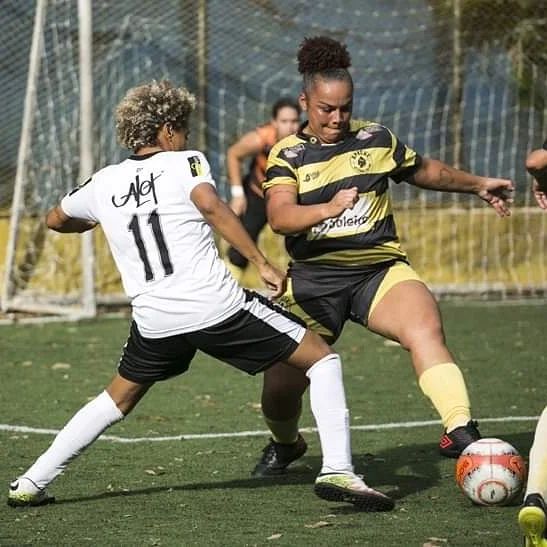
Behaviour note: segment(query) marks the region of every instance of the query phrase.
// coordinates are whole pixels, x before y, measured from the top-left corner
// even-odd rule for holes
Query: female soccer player
[[[120,144],[135,152],[128,159],[100,170],[85,183],[68,194],[47,215],[47,227],[60,232],[83,232],[101,224],[131,303],[133,319],[116,375],[104,391],[75,414],[47,449],[26,472],[11,484],[7,499],[10,505],[38,505],[52,501],[45,488],[89,445],[106,429],[126,416],[154,383],[185,372],[198,349],[250,374],[260,372],[278,360],[300,369],[310,379],[312,409],[317,422],[323,454],[323,466],[315,484],[315,492],[324,499],[349,501],[366,510],[387,510],[393,508],[393,500],[369,487],[352,471],[349,430],[340,359],[323,340],[283,313],[266,299],[239,287],[218,256],[210,225],[257,267],[265,283],[277,295],[284,291],[284,275],[273,267],[260,252],[230,208],[218,198],[207,160],[201,152],[185,151],[190,117],[196,99],[184,88],[176,88],[164,80],[130,89],[117,108],[117,128]]]
[[[435,298],[411,267],[399,241],[391,208],[388,179],[432,190],[475,194],[492,206],[500,216],[509,215],[508,205],[513,187],[512,181],[477,176],[451,167],[437,160],[422,157],[404,144],[387,128],[375,122],[352,119],[353,81],[349,72],[350,56],[344,44],[326,37],[314,37],[303,40],[298,53],[298,70],[303,76],[303,87],[299,101],[308,118],[296,134],[279,142],[270,152],[266,180],[263,184],[268,220],[273,230],[286,236],[286,246],[292,260],[288,274],[288,288],[281,301],[291,311],[305,320],[309,327],[332,343],[338,338],[348,318],[387,338],[399,342],[409,353],[421,387],[439,413],[445,429],[438,448],[443,456],[456,458],[469,443],[481,438],[475,422],[471,420],[470,405],[463,377],[446,345],[441,318]],[[252,474],[258,476],[283,472],[286,466],[304,453],[306,444],[298,432],[301,397],[307,386],[307,379],[303,374],[280,365],[269,369],[263,378],[262,409],[273,436]]]
[[[524,502],[517,519],[525,536],[525,547],[547,547],[546,527],[547,523],[547,510],[545,502],[547,495],[547,406],[543,411],[537,424],[533,442],[529,456],[529,467],[528,478]],[[534,178],[532,185],[532,190],[538,204],[542,209],[547,210],[547,141],[544,141],[543,148],[534,150],[529,154],[526,160],[526,167],[528,171]]]
[[[230,184],[231,197],[230,206],[235,213],[241,217],[242,224],[255,242],[267,221],[261,184],[265,177],[268,154],[275,143],[297,131],[299,123],[300,111],[300,105],[293,99],[282,97],[275,102],[272,108],[272,114],[271,121],[245,134],[228,149],[226,165]],[[248,262],[233,246],[228,249],[228,266],[233,276],[239,281],[243,274]],[[250,169],[246,176],[242,178],[242,162],[248,158],[252,158]]]

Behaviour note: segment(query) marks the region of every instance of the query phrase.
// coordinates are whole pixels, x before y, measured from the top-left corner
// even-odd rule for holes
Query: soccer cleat
[[[346,502],[351,503],[360,510],[369,512],[388,511],[393,509],[395,505],[394,500],[382,493],[367,486],[360,476],[347,472],[349,473],[335,473],[321,474],[317,477],[314,488],[316,495],[321,498],[329,501]]]
[[[298,459],[307,451],[307,444],[300,433],[297,439],[294,443],[288,444],[284,444],[276,442],[270,438],[270,443],[263,449],[263,453],[259,461],[256,465],[251,474],[252,477],[263,477],[279,475],[285,473],[289,464]]]
[[[518,514],[518,522],[525,538],[525,547],[547,547],[547,539],[545,538],[546,524],[546,508],[544,500],[540,494],[535,493],[527,495]]]
[[[39,506],[49,504],[54,502],[55,498],[49,495],[45,489],[38,488],[34,482],[25,477],[21,477],[11,483],[9,489],[7,501],[7,505],[14,507]]]
[[[478,422],[471,420],[464,426],[458,427],[448,433],[446,431],[441,438],[439,445],[439,451],[441,455],[450,458],[458,458],[467,446],[481,438],[478,428]]]

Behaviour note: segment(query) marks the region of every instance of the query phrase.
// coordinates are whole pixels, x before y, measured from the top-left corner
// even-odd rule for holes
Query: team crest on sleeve
[[[192,176],[195,177],[203,176],[205,174],[204,171],[202,163],[200,161],[199,156],[191,156],[187,158]]]
[[[297,157],[304,149],[304,145],[302,144],[297,144],[297,145],[286,148],[282,150],[282,155],[287,159],[293,159]]]
[[[350,159],[350,164],[353,169],[358,172],[363,173],[369,170],[371,166],[371,158],[369,153],[365,150],[357,150],[351,154]]]

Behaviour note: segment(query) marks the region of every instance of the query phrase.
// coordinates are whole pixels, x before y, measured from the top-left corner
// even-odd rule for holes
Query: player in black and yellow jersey
[[[325,36],[304,39],[298,54],[298,68],[303,77],[303,89],[299,99],[308,119],[300,128],[298,133],[279,142],[270,152],[264,188],[268,220],[273,230],[286,236],[286,246],[292,260],[288,273],[288,288],[281,300],[288,309],[305,320],[310,327],[332,343],[338,338],[346,320],[352,320],[385,337],[399,342],[409,353],[421,387],[439,413],[445,429],[438,449],[445,457],[457,457],[468,444],[481,437],[471,418],[470,405],[463,376],[446,346],[439,309],[433,295],[410,266],[398,238],[389,195],[388,179],[438,191],[474,193],[491,205],[502,216],[508,215],[513,185],[511,181],[477,176],[451,167],[439,161],[422,157],[404,144],[388,129],[377,123],[352,119],[353,83],[349,73],[350,57],[345,46]],[[252,474],[256,476],[282,473],[289,463],[304,453],[306,445],[298,430],[301,397],[307,386],[305,376],[281,366],[274,366],[265,373],[261,407],[273,436]]]

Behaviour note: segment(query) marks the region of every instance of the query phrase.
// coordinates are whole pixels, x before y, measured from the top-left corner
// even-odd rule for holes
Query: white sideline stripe
[[[223,433],[188,434],[172,436],[142,437],[131,438],[108,435],[101,435],[98,440],[102,440],[120,443],[131,443],[154,442],[212,439],[263,436],[267,436],[271,433],[265,430],[263,431],[256,430],[254,431],[247,431]],[[356,425],[349,427],[353,431],[366,431],[383,430],[403,428],[412,428],[425,427],[433,425],[440,425],[440,420],[427,420],[423,421],[396,422],[380,424]],[[55,429],[47,429],[5,424],[0,424],[0,431],[52,435],[56,435],[60,431]],[[477,420],[481,423],[512,422],[537,421],[540,416],[508,416],[506,417],[482,418]],[[317,428],[301,428],[301,432],[316,432]]]

